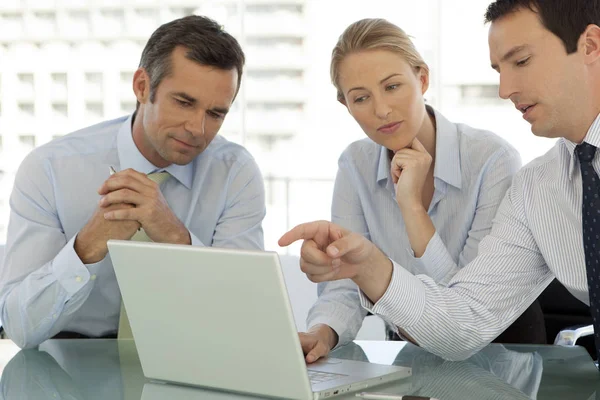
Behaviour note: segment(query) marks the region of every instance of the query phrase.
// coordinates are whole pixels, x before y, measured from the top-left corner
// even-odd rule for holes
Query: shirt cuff
[[[74,235],[60,251],[52,262],[52,271],[57,280],[68,294],[72,296],[80,290],[89,282],[92,274],[88,268],[93,270],[105,261],[103,260],[97,263],[86,266],[81,260],[75,251],[74,244],[77,235]]]
[[[200,239],[199,239],[188,229],[191,241],[191,245],[194,246],[206,247]]]
[[[421,273],[430,277],[438,284],[446,285],[451,279],[460,269],[449,254],[445,245],[436,231],[435,233],[429,242],[423,255],[419,258],[415,258],[413,252],[412,255],[413,262],[417,265],[416,271],[422,271]]]
[[[405,328],[410,326],[418,321],[424,310],[426,302],[426,293],[423,286],[418,279],[392,260],[393,268],[391,280],[387,290],[377,303],[373,304],[363,292],[359,289],[359,296],[362,307],[374,314],[378,315],[397,326]]]

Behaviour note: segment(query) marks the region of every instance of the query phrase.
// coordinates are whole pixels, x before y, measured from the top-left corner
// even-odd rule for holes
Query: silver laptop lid
[[[129,318],[144,373],[148,378],[234,391],[302,400],[313,397],[277,254],[273,252],[230,250],[192,246],[110,240],[108,244],[115,271]]]

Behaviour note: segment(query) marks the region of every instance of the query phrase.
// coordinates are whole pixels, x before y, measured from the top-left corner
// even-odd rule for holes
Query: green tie
[[[127,314],[122,301],[121,307],[118,330],[118,339],[132,339],[133,337]],[[148,175],[148,178],[160,185],[165,181],[171,176],[168,172],[165,171],[161,172],[153,173]],[[137,241],[152,241],[141,227],[134,235],[130,240]]]

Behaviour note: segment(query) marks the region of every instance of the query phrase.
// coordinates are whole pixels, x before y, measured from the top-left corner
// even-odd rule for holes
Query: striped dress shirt
[[[578,160],[574,153],[576,144],[561,137],[549,152],[530,163],[518,172],[499,209],[490,234],[480,244],[478,257],[454,276],[448,284],[440,284],[426,275],[416,275],[399,263],[394,262],[392,279],[384,296],[374,305],[360,292],[361,303],[368,309],[387,318],[414,338],[421,346],[434,353],[451,360],[465,359],[485,346],[514,321],[541,293],[555,277],[580,301],[589,305],[582,227],[582,180]],[[584,141],[600,148],[600,114],[586,133]],[[600,155],[596,154],[593,164],[596,171],[600,171]],[[442,263],[429,268],[444,268]]]
[[[382,251],[412,274],[424,274],[436,282],[448,282],[459,269],[475,258],[480,240],[489,233],[495,213],[521,164],[519,153],[506,142],[493,133],[450,122],[440,113],[428,106],[428,112],[436,117],[436,159],[434,169],[434,193],[428,213],[437,231],[420,259],[414,257],[398,204],[390,171],[390,160],[388,150],[368,139],[358,141],[350,145],[340,157],[332,204],[332,221],[350,230],[362,234],[378,246]],[[308,314],[307,327],[323,323],[335,330],[339,337],[338,345],[343,345],[354,339],[367,312],[360,304],[357,287],[350,279],[318,284],[318,300]]]

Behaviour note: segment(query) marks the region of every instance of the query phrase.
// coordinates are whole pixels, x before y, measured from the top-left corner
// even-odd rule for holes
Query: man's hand
[[[169,207],[160,190],[159,185],[144,174],[131,169],[127,169],[113,175],[101,186],[98,193],[104,196],[99,203],[103,208],[115,204],[127,203],[134,204],[134,208],[110,210],[103,215],[109,221],[137,221],[145,231],[149,238],[156,242],[180,244],[191,244],[191,238],[188,230],[172,211]]]
[[[132,209],[134,205],[126,204],[115,204],[108,207],[98,207],[95,211],[91,218],[80,231],[75,239],[74,246],[75,251],[84,264],[91,264],[101,261],[106,255],[108,251],[107,242],[110,239],[114,239],[129,240],[135,233],[140,228],[140,224],[136,221],[109,221],[104,218],[104,213],[114,211]]]
[[[336,332],[327,325],[323,324],[313,326],[307,333],[301,332],[299,333],[299,337],[305,358],[307,363],[312,363],[318,360],[319,358],[327,356],[330,351],[338,343],[338,336]]]
[[[419,207],[423,207],[423,189],[431,167],[432,157],[416,137],[409,147],[400,150],[396,152],[391,162],[390,172],[395,184],[397,184],[396,191],[396,198],[400,208],[407,211],[415,209]]]
[[[279,240],[279,246],[287,246],[298,240],[303,240],[301,251],[300,268],[312,282],[322,282],[349,278],[353,280],[374,303],[385,293],[391,279],[392,263],[374,244],[361,235],[352,232],[328,221],[317,221],[299,225],[283,235]]]

